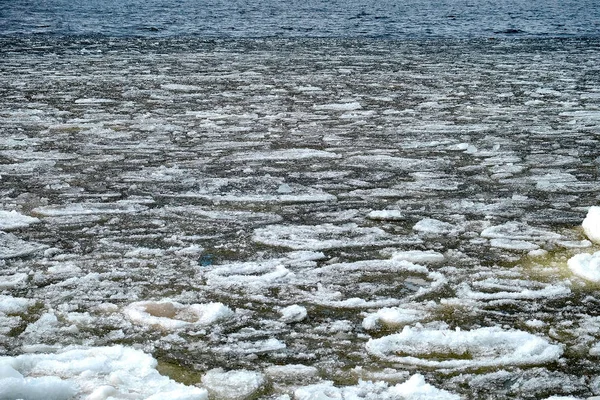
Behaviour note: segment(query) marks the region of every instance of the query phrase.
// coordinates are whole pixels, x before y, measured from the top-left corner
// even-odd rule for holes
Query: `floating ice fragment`
[[[531,251],[539,249],[539,246],[533,243],[521,240],[517,240],[501,238],[491,239],[489,244],[493,247],[505,249],[510,250],[514,250]]]
[[[595,282],[600,282],[600,252],[597,252],[593,254],[584,253],[578,254],[572,257],[568,261],[568,265],[572,272],[577,275],[585,279]]]
[[[39,223],[40,221],[38,218],[26,216],[21,214],[16,211],[6,211],[0,210],[0,230],[8,230],[21,228],[26,227],[32,224]]]
[[[469,284],[465,283],[460,284],[457,290],[457,296],[462,299],[485,300],[500,300],[513,299],[511,300],[524,299],[553,298],[568,296],[572,291],[567,287],[560,285],[548,285],[540,289],[531,289],[518,282],[511,282],[507,283],[497,282],[493,280],[487,280],[474,283],[482,289],[482,291],[476,291],[472,290]]]
[[[294,400],[335,400],[339,399],[358,400],[430,400],[460,400],[460,396],[437,388],[425,382],[424,376],[416,374],[403,383],[391,387],[385,382],[360,381],[357,385],[353,386],[335,387],[332,382],[326,381],[316,384],[300,387],[294,393]]]
[[[106,104],[115,102],[115,100],[102,98],[81,98],[76,100],[75,101],[76,104]]]
[[[2,372],[3,366],[0,364],[0,399],[6,400],[13,399],[42,400],[64,400],[71,399],[76,393],[76,387],[73,383],[64,381],[57,377],[37,377],[25,378],[21,376],[3,376]],[[12,369],[19,375],[18,371]]]
[[[562,238],[560,234],[542,229],[534,228],[524,223],[514,222],[508,222],[504,224],[490,227],[485,229],[481,232],[481,236],[486,238],[495,239],[524,240],[534,240],[547,241],[558,240]]]
[[[297,322],[304,320],[307,316],[307,311],[305,307],[298,305],[291,305],[280,310],[281,316],[282,314],[281,320],[286,323]]]
[[[292,192],[293,192],[293,190],[288,184],[284,183],[280,185],[277,190],[277,193],[284,194],[288,194]]]
[[[181,328],[195,324],[202,325],[210,325],[214,323],[232,318],[234,314],[232,310],[221,303],[215,303],[184,305],[180,303],[167,300],[160,301],[144,301],[131,303],[123,311],[126,316],[134,322],[143,325],[154,326],[158,326],[168,330],[172,330]]]
[[[11,233],[0,232],[0,260],[28,256],[46,249],[48,246],[33,242],[25,241],[20,239]]]
[[[361,104],[357,102],[350,102],[348,103],[334,103],[318,105],[314,105],[312,109],[319,110],[323,110],[344,111],[350,111],[357,110],[362,108]]]
[[[256,394],[265,384],[265,379],[261,373],[244,370],[238,370],[225,372],[222,368],[208,370],[202,378],[202,383],[208,390],[211,395],[220,400],[243,400],[253,398]]]
[[[243,341],[227,344],[214,349],[222,353],[241,354],[253,354],[266,353],[285,349],[287,347],[285,343],[275,338],[269,338],[269,339],[254,341]]]
[[[140,212],[147,209],[148,207],[134,202],[122,201],[118,201],[113,203],[77,203],[62,205],[56,205],[39,207],[34,209],[33,212],[43,216],[67,216],[78,215],[101,214],[123,214]]]
[[[165,84],[161,85],[161,88],[164,89],[179,92],[189,92],[200,91],[202,88],[198,86],[191,85],[179,84],[171,83],[173,84]]]
[[[421,264],[437,264],[442,263],[445,259],[444,255],[438,252],[431,250],[424,251],[418,250],[411,250],[407,251],[400,251],[392,253],[392,260],[404,260],[412,263]]]
[[[112,347],[82,348],[68,348],[61,350],[56,354],[27,354],[14,357],[0,357],[0,399],[59,400],[75,398],[96,399],[105,399],[107,395],[117,398],[164,400],[208,400],[206,389],[180,384],[160,375],[156,369],[157,361],[150,356],[140,351],[120,346]]]
[[[555,361],[562,355],[563,350],[561,346],[550,344],[547,340],[523,331],[505,331],[498,328],[482,328],[469,331],[418,329],[407,327],[400,333],[369,340],[366,346],[367,351],[374,356],[393,362],[424,367],[461,369],[513,365],[537,365]]]
[[[5,295],[0,295],[0,314],[18,314],[26,312],[29,307],[33,304],[33,300],[23,298],[19,298]]]
[[[270,379],[284,382],[297,381],[306,381],[317,376],[318,372],[317,368],[310,366],[295,364],[288,364],[286,365],[274,365],[266,368],[265,373]]]
[[[405,216],[398,210],[375,210],[370,212],[367,216],[367,218],[374,220],[395,221],[404,220]]]
[[[428,399],[443,400],[460,400],[460,396],[443,390],[438,389],[431,385],[425,382],[424,377],[420,374],[415,374],[409,378],[406,382],[397,385],[389,389],[389,392],[393,395],[400,396],[400,398],[410,400],[424,400]]]
[[[14,288],[19,286],[23,286],[26,284],[28,277],[27,273],[16,273],[16,274],[4,276],[0,276],[0,289],[5,289]]]
[[[400,326],[409,324],[420,320],[427,316],[427,312],[420,310],[395,307],[393,308],[383,308],[374,313],[368,314],[363,320],[362,325],[365,330],[374,330],[381,327],[390,328],[396,328]]]
[[[333,159],[341,157],[337,154],[332,152],[322,150],[306,148],[292,148],[294,149],[274,150],[266,152],[252,152],[237,154],[226,158],[226,160],[239,161],[292,161],[317,158]]]
[[[294,226],[284,225],[272,225],[254,230],[253,241],[273,246],[280,246],[300,250],[304,249],[309,250],[321,250],[333,248],[343,248],[363,246],[388,245],[398,243],[400,240],[388,234],[383,230],[379,228],[361,227],[353,223],[342,225],[325,224],[319,225],[298,225]]]
[[[429,218],[425,218],[418,222],[413,226],[413,230],[429,235],[456,235],[458,232],[458,228],[453,225],[452,224],[435,219]]]
[[[600,243],[600,206],[594,206],[589,209],[585,219],[582,224],[585,233],[591,241],[596,243]]]

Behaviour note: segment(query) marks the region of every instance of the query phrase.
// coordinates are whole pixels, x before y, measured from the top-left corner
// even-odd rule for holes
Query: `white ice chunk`
[[[32,224],[39,223],[40,221],[38,218],[26,216],[21,214],[16,211],[8,211],[0,210],[0,230],[6,230],[17,229],[21,228],[26,227]]]
[[[282,315],[281,320],[286,323],[297,322],[304,320],[307,316],[307,311],[305,307],[298,305],[291,305],[280,310],[280,314]]]
[[[269,338],[269,339],[254,341],[241,341],[228,344],[215,348],[218,351],[223,353],[240,354],[253,354],[266,353],[285,349],[287,347],[285,343],[275,338]]]
[[[539,246],[533,243],[526,241],[501,238],[491,239],[489,244],[493,247],[505,249],[510,250],[514,250],[531,251],[539,249]]]
[[[30,378],[16,377],[10,377],[2,378],[0,374],[0,399],[15,399],[38,400],[64,400],[71,399],[76,393],[76,387],[73,383],[64,381],[57,377],[34,377]]]
[[[57,400],[77,398],[90,400],[111,398],[120,399],[208,400],[206,389],[180,384],[160,375],[156,369],[157,361],[149,355],[137,350],[120,346],[111,347],[83,348],[72,347],[64,349],[55,354],[26,354],[14,357],[0,357],[0,399]]]
[[[403,260],[418,264],[437,264],[442,263],[445,259],[444,255],[438,252],[431,250],[426,251],[416,250],[412,250],[408,251],[400,251],[392,253],[392,260]]]
[[[85,215],[108,214],[124,214],[140,212],[147,209],[148,207],[134,202],[126,201],[119,201],[111,203],[74,203],[63,205],[42,206],[34,209],[33,212],[43,216],[62,216]]]
[[[404,220],[405,216],[398,210],[375,210],[370,212],[366,217],[373,220],[394,221]]]
[[[22,298],[18,298],[4,295],[0,295],[0,314],[17,314],[26,312],[28,308],[32,305],[33,301],[29,299]]]
[[[344,111],[350,111],[357,110],[362,108],[361,104],[357,102],[350,102],[348,103],[334,103],[318,105],[314,105],[312,109],[319,110],[323,110]]]
[[[287,382],[288,381],[306,381],[317,376],[319,370],[315,367],[297,364],[288,364],[286,365],[274,365],[266,368],[265,373],[270,379],[274,380]]]
[[[429,314],[426,312],[421,310],[393,307],[391,308],[383,308],[374,313],[368,314],[363,320],[362,325],[365,330],[374,330],[383,326],[387,328],[394,328],[421,320]]]
[[[596,243],[600,243],[600,206],[592,206],[588,211],[587,215],[582,224],[585,233],[591,241]]]
[[[568,261],[568,265],[572,272],[577,275],[585,279],[595,282],[600,282],[600,252],[597,252],[593,254],[584,253],[578,254],[572,257]]]
[[[11,233],[0,232],[0,259],[7,259],[28,256],[46,249],[48,246],[33,242],[25,241],[20,239]]]
[[[389,392],[393,395],[398,396],[402,399],[419,400],[426,400],[430,399],[441,400],[460,400],[460,396],[437,388],[425,382],[424,377],[420,374],[415,374],[409,378],[406,382],[397,385],[389,389]]]
[[[414,225],[413,230],[429,235],[455,235],[458,231],[457,227],[449,223],[445,222],[435,219],[429,218],[425,218],[418,222]]]
[[[242,400],[252,398],[262,388],[265,383],[264,377],[261,373],[244,370],[237,370],[225,372],[222,368],[208,370],[202,378],[202,385],[207,388],[211,395],[218,399],[227,400]]]
[[[0,276],[0,289],[7,289],[25,285],[28,279],[28,275],[25,273],[16,273],[16,274],[5,276]]]
[[[360,227],[353,223],[341,225],[326,224],[318,225],[271,225],[264,228],[259,228],[254,231],[253,240],[257,242],[273,246],[281,246],[299,250],[303,249],[310,250],[321,250],[333,248],[342,248],[379,245],[388,245],[398,243],[399,239],[388,234],[383,229],[372,227]]]
[[[161,88],[164,89],[177,92],[189,92],[200,91],[202,88],[198,86],[182,84],[170,83],[172,84],[165,84],[161,85]]]
[[[123,311],[126,316],[132,321],[141,325],[158,326],[168,330],[173,330],[196,324],[199,325],[209,325],[232,318],[234,314],[232,310],[221,303],[215,303],[184,305],[177,302],[166,300],[159,301],[144,301],[131,303]]]
[[[332,382],[326,381],[316,384],[300,387],[294,393],[295,400],[367,400],[460,400],[460,396],[437,388],[425,382],[424,377],[419,374],[415,374],[405,382],[391,387],[386,382],[380,381],[376,382],[366,381],[360,381],[357,385],[353,386],[335,387]]]
[[[552,345],[547,340],[523,331],[514,330],[506,331],[496,327],[490,328],[483,328],[467,331],[442,329],[438,330],[410,328],[406,326],[401,333],[370,340],[366,345],[367,351],[372,355],[390,361],[415,366],[439,368],[454,368],[459,369],[514,365],[538,365],[557,360],[562,354],[564,349],[559,345]],[[439,354],[441,357],[432,357],[431,354]]]
[[[560,234],[542,229],[534,228],[524,223],[514,222],[508,222],[504,224],[490,227],[485,229],[481,232],[481,236],[486,238],[495,239],[523,240],[528,241],[528,240],[549,241],[558,240],[562,238]]]
[[[539,289],[532,289],[522,285],[517,282],[509,283],[505,284],[499,283],[494,284],[493,280],[482,281],[475,283],[484,291],[473,291],[467,283],[463,283],[458,286],[457,295],[460,298],[465,299],[482,300],[529,299],[565,297],[571,294],[571,289],[562,285],[548,285]]]
[[[332,152],[322,150],[306,148],[296,148],[292,149],[274,150],[262,152],[251,152],[238,154],[226,158],[226,160],[239,161],[293,161],[319,158],[332,159],[341,157],[337,154]]]

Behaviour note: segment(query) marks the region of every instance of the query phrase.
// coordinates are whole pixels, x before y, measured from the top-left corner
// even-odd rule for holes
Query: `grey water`
[[[527,37],[597,37],[600,32],[600,4],[593,0],[546,1],[542,0],[444,0],[440,1],[424,0],[369,0],[333,1],[309,0],[296,2],[277,0],[254,1],[250,0],[186,0],[176,1],[154,0],[136,0],[126,1],[104,0],[85,2],[69,0],[54,0],[42,1],[20,0],[9,1],[3,0],[0,4],[0,35],[35,35],[137,37],[162,37],[185,36],[233,38],[280,37],[342,37],[346,38],[361,37],[397,39],[436,38]]]

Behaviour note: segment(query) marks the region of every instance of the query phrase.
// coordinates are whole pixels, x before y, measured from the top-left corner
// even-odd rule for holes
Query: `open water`
[[[111,0],[85,1],[59,0],[36,1],[26,0],[3,0],[0,9],[0,34],[79,35],[97,35],[115,37],[161,37],[184,36],[245,38],[268,37],[336,37],[353,38],[364,37],[394,39],[437,38],[530,37],[583,37],[598,36],[600,29],[600,7],[595,0],[530,0],[413,0],[323,1],[317,0],[295,1],[269,0],[256,1],[240,0],[221,0],[209,1],[183,0],[179,1],[141,0],[119,1]]]

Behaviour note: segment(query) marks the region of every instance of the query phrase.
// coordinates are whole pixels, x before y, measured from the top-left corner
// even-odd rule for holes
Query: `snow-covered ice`
[[[582,224],[585,233],[590,240],[597,243],[600,243],[600,206],[594,206],[589,209],[587,214]]]
[[[197,304],[185,305],[180,303],[167,300],[161,300],[159,301],[148,301],[136,302],[129,305],[123,310],[124,314],[135,323],[151,326],[157,326],[166,329],[178,329],[192,324],[207,325],[232,318],[235,314],[230,308],[220,303]]]
[[[133,398],[181,400],[208,400],[206,389],[181,384],[159,374],[156,368],[156,360],[143,352],[122,346],[66,348],[55,354],[26,354],[14,357],[0,356],[0,399],[14,399],[21,398],[35,400],[65,400],[75,398],[99,399],[116,398]]]
[[[235,370],[226,372],[220,368],[207,371],[202,378],[202,383],[208,390],[211,395],[218,399],[227,400],[243,400],[253,398],[265,383],[265,379],[261,373],[244,370]]]
[[[549,343],[546,339],[521,331],[507,331],[497,328],[481,328],[469,331],[453,330],[435,330],[404,327],[401,333],[390,335],[377,339],[371,339],[366,345],[367,351],[374,356],[398,363],[428,367],[448,369],[459,369],[514,365],[536,365],[558,360],[563,352],[562,346]]]
[[[596,282],[600,282],[600,251],[592,254],[584,253],[578,254],[572,257],[568,261],[568,265],[571,271],[575,274],[581,277],[590,281]]]

